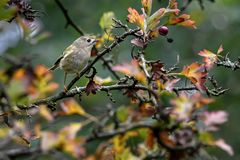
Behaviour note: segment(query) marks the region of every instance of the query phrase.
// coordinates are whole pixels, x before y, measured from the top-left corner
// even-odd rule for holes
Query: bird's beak
[[[94,40],[92,43],[95,45],[98,41],[99,40],[95,39]]]

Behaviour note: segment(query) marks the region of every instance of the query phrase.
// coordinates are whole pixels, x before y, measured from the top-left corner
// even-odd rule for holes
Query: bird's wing
[[[69,54],[73,53],[73,52],[77,50],[75,49],[77,49],[75,45],[71,45],[65,49],[63,53],[63,57],[67,56]]]
[[[76,50],[76,47],[73,45],[71,45],[65,49],[62,55],[62,56],[59,57],[54,64],[49,70],[53,70],[52,71],[59,67],[60,62],[63,57],[67,56],[72,53]]]

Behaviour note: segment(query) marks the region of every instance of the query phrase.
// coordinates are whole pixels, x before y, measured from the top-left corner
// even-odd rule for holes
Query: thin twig
[[[78,87],[73,89],[66,93],[60,93],[56,95],[49,97],[45,99],[37,100],[39,101],[34,102],[34,105],[38,105],[43,104],[53,103],[57,101],[65,98],[72,97],[81,93],[86,90],[86,86],[84,87]],[[138,85],[126,84],[118,85],[120,84],[116,84],[114,85],[107,86],[103,86],[98,90],[103,91],[117,90],[126,89],[133,89],[144,90],[149,92],[157,99],[158,99],[158,95],[152,90],[142,85]]]
[[[65,19],[67,20],[66,27],[70,26],[69,25],[73,27],[80,35],[84,35],[84,33],[73,21],[68,14],[68,11],[59,0],[55,0],[56,3],[59,7],[64,15]]]

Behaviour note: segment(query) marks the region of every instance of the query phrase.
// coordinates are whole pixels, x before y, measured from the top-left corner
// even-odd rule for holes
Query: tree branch
[[[214,62],[218,65],[216,66],[223,66],[223,67],[232,69],[234,71],[238,69],[240,69],[240,56],[237,61],[231,61],[228,57],[228,53],[224,58],[223,60],[219,60],[216,62]]]
[[[84,33],[73,21],[68,14],[68,11],[59,0],[55,0],[56,3],[59,7],[64,15],[65,19],[67,20],[66,27],[66,29],[69,25],[77,31],[80,35],[84,35]]]
[[[10,158],[16,158],[20,156],[33,155],[34,153],[38,153],[42,152],[40,148],[18,148],[14,149],[9,149],[5,151],[0,151],[2,152],[7,156]]]
[[[84,87],[78,87],[73,89],[66,93],[62,92],[56,95],[43,99],[39,100],[35,102],[34,101],[34,105],[46,104],[53,103],[57,101],[65,98],[72,97],[81,93],[86,90],[86,86]],[[120,85],[117,84],[108,86],[103,86],[98,90],[103,91],[117,90],[128,89],[135,89],[144,90],[149,92],[157,99],[158,99],[158,95],[152,90],[142,85],[138,85],[126,84]]]

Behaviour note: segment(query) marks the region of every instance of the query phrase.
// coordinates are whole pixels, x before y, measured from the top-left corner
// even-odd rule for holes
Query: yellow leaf
[[[42,105],[39,107],[39,111],[40,115],[49,121],[53,121],[54,119],[52,115],[46,106]]]
[[[62,103],[61,102],[61,107],[64,112],[68,115],[78,114],[84,116],[86,113],[82,106],[79,105],[75,100],[71,99],[67,100]]]
[[[95,76],[94,79],[95,83],[100,84],[98,85],[102,85],[110,83],[113,81],[111,77],[109,76],[105,78],[102,78],[98,76]]]

